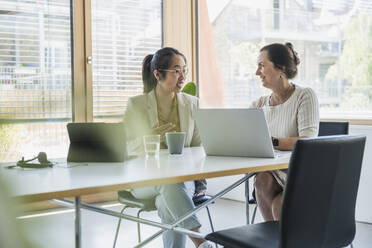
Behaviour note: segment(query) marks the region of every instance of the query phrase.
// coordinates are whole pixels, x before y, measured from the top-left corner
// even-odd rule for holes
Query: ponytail
[[[153,57],[155,55],[149,54],[144,58],[142,68],[142,78],[144,86],[144,93],[148,93],[155,88],[157,84],[157,80],[154,75],[153,72],[154,71],[151,61],[152,63]]]

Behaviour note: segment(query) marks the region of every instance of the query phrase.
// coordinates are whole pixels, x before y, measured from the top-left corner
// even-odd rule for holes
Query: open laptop
[[[275,157],[272,143],[263,110],[254,108],[256,109],[199,109],[196,113],[196,121],[204,148],[207,155],[226,156],[266,157],[271,158]]]
[[[121,162],[125,160],[127,156],[125,132],[123,123],[68,123],[67,127],[70,143],[67,160],[69,162]]]

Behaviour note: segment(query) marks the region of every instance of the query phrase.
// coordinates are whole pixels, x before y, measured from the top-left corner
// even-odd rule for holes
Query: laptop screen
[[[274,156],[274,152],[263,109],[251,109],[199,109],[196,114],[196,121],[202,142],[207,155],[228,156],[264,157],[273,158]]]

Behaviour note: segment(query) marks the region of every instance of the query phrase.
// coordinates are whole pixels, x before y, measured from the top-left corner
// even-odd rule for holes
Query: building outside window
[[[292,82],[312,87],[317,93],[320,104],[321,118],[349,118],[368,119],[372,118],[372,6],[368,0],[343,0],[333,1],[311,0],[264,0],[259,2],[251,0],[201,0],[199,4],[199,83],[201,102],[201,107],[248,107],[252,101],[270,92],[263,88],[259,79],[255,74],[259,49],[266,44],[277,42],[283,43],[291,42],[298,53],[301,61],[298,75]],[[216,58],[217,64],[207,63],[207,58]],[[214,75],[212,81],[210,75]],[[213,95],[208,91],[214,91]]]

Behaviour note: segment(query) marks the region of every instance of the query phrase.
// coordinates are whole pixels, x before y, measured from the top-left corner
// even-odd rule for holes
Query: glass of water
[[[143,136],[144,145],[146,157],[157,157],[159,156],[160,144],[160,135],[147,135]]]

